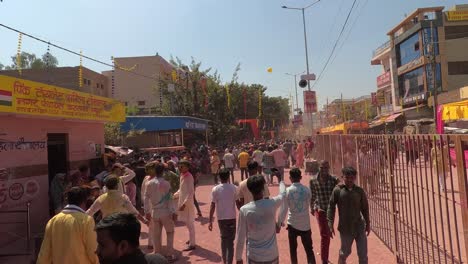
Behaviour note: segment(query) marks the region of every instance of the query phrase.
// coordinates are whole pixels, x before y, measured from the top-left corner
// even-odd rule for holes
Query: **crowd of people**
[[[321,263],[329,263],[329,250],[330,240],[334,235],[335,208],[339,207],[339,220],[338,227],[342,244],[340,251],[339,263],[345,263],[351,251],[352,242],[356,241],[360,263],[367,263],[367,239],[370,229],[368,205],[364,190],[354,184],[357,172],[351,167],[343,168],[343,185],[336,177],[329,175],[329,163],[325,161],[320,162],[320,172],[305,185],[301,184],[305,157],[310,157],[313,150],[313,143],[310,139],[302,142],[287,140],[282,142],[246,144],[229,147],[224,145],[223,150],[196,148],[178,153],[135,156],[136,160],[128,164],[120,164],[118,159],[111,158],[103,171],[91,178],[88,166],[80,166],[78,172],[69,176],[60,174],[55,177],[51,187],[51,194],[55,214],[47,224],[37,263],[171,263],[177,261],[178,255],[174,248],[175,223],[183,223],[187,229],[188,240],[183,246],[183,252],[197,249],[195,226],[196,217],[203,217],[196,196],[196,189],[203,167],[212,174],[214,186],[212,190],[208,229],[213,232],[213,222],[217,219],[221,239],[220,244],[223,263],[273,263],[280,263],[276,235],[285,225],[288,233],[291,263],[306,263],[297,259],[297,236],[301,238],[307,257],[307,263],[316,263],[311,236],[310,215],[317,218],[321,239]],[[144,254],[140,247],[141,223],[148,225],[148,249],[151,254]],[[274,183],[273,177],[277,177],[279,193],[276,197],[270,194],[269,187]],[[286,188],[284,181],[285,168],[290,168],[289,173],[290,186]],[[241,182],[235,182],[234,169],[239,169],[241,173]],[[162,232],[164,228],[166,240],[163,250]]]

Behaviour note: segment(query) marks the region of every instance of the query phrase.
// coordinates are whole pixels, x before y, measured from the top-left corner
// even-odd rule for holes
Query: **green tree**
[[[264,94],[267,88],[259,84],[246,84],[238,82],[239,74],[241,68],[239,63],[236,67],[230,82],[223,84],[217,71],[211,72],[211,68],[205,69],[201,69],[202,62],[197,62],[192,58],[190,66],[185,66],[181,60],[177,58],[171,58],[171,63],[178,72],[178,78],[174,82],[170,73],[159,80],[161,85],[164,99],[161,112],[164,115],[181,115],[194,116],[210,120],[210,137],[212,141],[219,142],[225,142],[228,137],[233,139],[242,134],[242,127],[238,126],[236,121],[240,119],[260,119],[261,127],[265,120],[271,125],[273,119],[279,124],[288,120],[289,116],[289,112],[288,99],[277,97],[269,97]],[[262,114],[258,111],[259,94],[262,99]],[[230,108],[227,107],[228,103],[226,87],[229,87],[230,95]]]
[[[126,133],[121,130],[121,124],[119,123],[109,122],[111,123],[106,123],[104,127],[104,132],[105,144],[107,145],[118,146],[122,145],[122,143],[125,139],[143,134],[146,131],[143,129],[137,129],[132,125],[130,130]]]
[[[47,67],[54,68],[58,66],[58,62],[57,58],[50,53],[46,53],[42,55],[42,58],[37,58],[35,54],[22,51],[20,55],[20,59],[21,69],[43,69]],[[18,69],[18,65],[17,56],[16,55],[12,56],[11,55],[12,62],[11,66],[8,66],[4,68],[7,70],[14,70]]]
[[[133,116],[138,114],[139,110],[137,106],[127,106],[125,109],[126,115]]]

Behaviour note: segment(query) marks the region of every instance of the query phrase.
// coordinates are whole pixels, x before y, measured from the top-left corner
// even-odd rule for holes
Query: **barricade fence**
[[[354,166],[358,172],[358,183],[366,191],[369,201],[371,220],[371,229],[393,253],[398,263],[467,263],[468,241],[468,191],[467,186],[468,136],[464,135],[317,135],[315,140],[314,159],[329,161],[332,174],[341,178],[341,169],[346,166]]]

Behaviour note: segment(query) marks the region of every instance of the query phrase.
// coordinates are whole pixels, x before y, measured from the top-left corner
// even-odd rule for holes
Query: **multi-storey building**
[[[161,81],[168,76],[170,76],[173,68],[165,59],[158,55],[153,56],[127,57],[114,58],[115,70],[102,72],[108,77],[110,84],[110,96],[122,102],[128,107],[137,108],[140,115],[151,114],[158,114],[164,99]]]
[[[390,38],[390,77],[395,98],[392,102],[397,106],[402,106],[404,112],[407,119],[433,118],[433,104],[434,92],[438,94],[438,104],[460,100],[460,94],[459,89],[468,84],[468,26],[468,5],[461,5],[444,12],[444,7],[436,7],[420,8],[416,10],[387,33]]]
[[[398,105],[395,91],[394,86],[393,78],[394,74],[392,68],[393,59],[391,55],[392,48],[390,40],[383,44],[373,52],[373,56],[371,61],[371,65],[382,65],[382,72],[376,79],[377,89],[374,95],[376,100],[372,103],[376,106],[377,114],[380,117],[391,115],[394,112],[401,110],[401,106]]]

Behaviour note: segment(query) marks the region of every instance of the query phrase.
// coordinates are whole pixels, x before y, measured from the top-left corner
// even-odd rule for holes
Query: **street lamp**
[[[309,69],[308,55],[307,38],[306,31],[305,14],[305,10],[321,1],[319,0],[316,1],[307,6],[302,8],[298,8],[292,7],[282,6],[282,8],[287,9],[297,10],[301,10],[302,12],[303,19],[304,37],[305,44],[306,62],[306,67],[308,76],[310,74]],[[310,82],[308,82],[308,88],[309,92],[311,90],[310,86]]]
[[[294,76],[295,89],[296,99],[296,111],[299,111],[298,97],[297,84],[297,76],[304,73],[305,72],[300,72],[302,73],[293,74],[289,73],[285,73],[285,74],[290,76]]]

